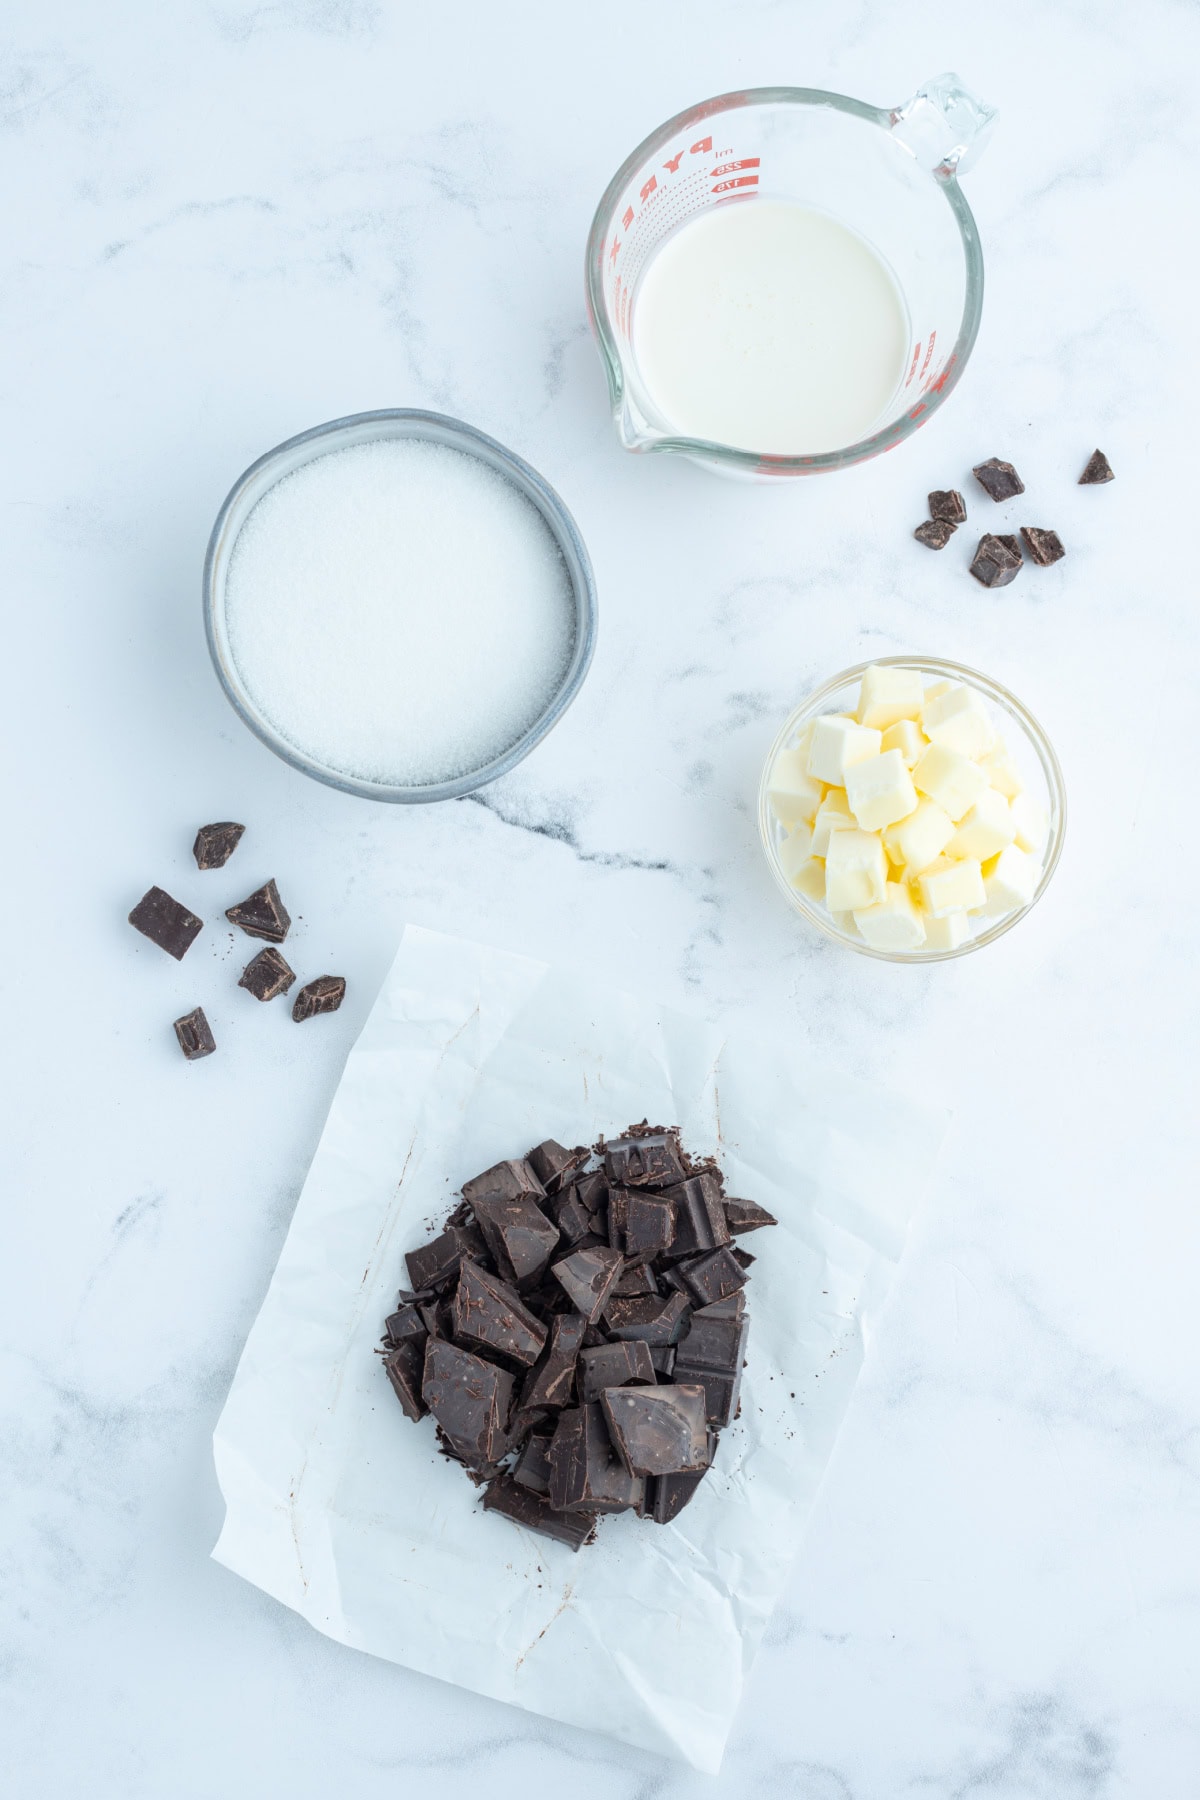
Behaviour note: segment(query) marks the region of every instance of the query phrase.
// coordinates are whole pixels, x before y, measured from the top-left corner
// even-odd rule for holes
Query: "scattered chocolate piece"
[[[740,1289],[735,1293],[718,1302],[697,1310],[693,1317],[741,1319],[745,1308],[745,1296],[744,1289]]]
[[[577,1250],[551,1265],[551,1272],[561,1284],[572,1302],[591,1325],[604,1310],[623,1268],[623,1257],[607,1245]]]
[[[727,1224],[731,1233],[738,1235],[769,1226],[775,1226],[778,1221],[764,1208],[754,1202],[727,1195],[722,1202]]]
[[[651,1362],[657,1376],[671,1377],[677,1358],[677,1350],[671,1346],[664,1346],[648,1345]]]
[[[568,1512],[556,1511],[548,1500],[527,1486],[518,1485],[506,1475],[500,1474],[488,1483],[483,1496],[483,1509],[497,1512],[503,1517],[566,1545],[576,1552],[594,1538],[597,1521],[595,1513],[579,1510]]]
[[[997,458],[993,458],[973,467],[972,473],[993,501],[1002,502],[1024,492],[1024,484],[1011,463]]]
[[[1022,551],[1020,541],[1016,534],[993,534],[996,542],[1004,546],[1018,561],[1022,560]]]
[[[728,1372],[739,1369],[744,1359],[749,1322],[744,1316],[726,1314],[720,1307],[700,1309],[692,1314],[688,1330],[677,1348],[677,1360],[691,1368],[708,1368]]]
[[[724,1300],[745,1284],[748,1274],[739,1259],[738,1253],[723,1247],[706,1255],[686,1261],[681,1267],[685,1279],[699,1306],[703,1307]]]
[[[407,1340],[423,1338],[427,1332],[427,1326],[417,1307],[411,1303],[402,1302],[394,1313],[388,1316],[385,1322],[385,1334],[388,1345],[393,1348]]]
[[[654,1385],[657,1379],[649,1348],[642,1339],[607,1344],[583,1350],[580,1356],[581,1398],[583,1402],[599,1399],[604,1389],[632,1385]]]
[[[1089,459],[1079,479],[1079,485],[1093,485],[1107,483],[1115,478],[1114,473],[1104,453],[1097,448]]]
[[[481,1202],[527,1197],[545,1198],[545,1191],[541,1182],[526,1159],[510,1159],[495,1165],[462,1184],[463,1201],[473,1209]]]
[[[512,1470],[512,1480],[542,1496],[548,1496],[550,1475],[549,1449],[553,1433],[535,1432],[528,1438]]]
[[[248,991],[259,1001],[267,1001],[287,992],[296,980],[295,974],[277,949],[269,946],[257,954],[245,968],[237,984]]]
[[[502,1273],[521,1287],[531,1282],[546,1268],[552,1254],[559,1248],[559,1230],[546,1216],[531,1195],[512,1198],[493,1195],[474,1201],[474,1212],[488,1249]]]
[[[1006,545],[1001,538],[991,534],[985,534],[980,540],[975,556],[970,566],[970,572],[984,587],[993,588],[1009,584],[1014,580],[1021,567],[1022,557]]]
[[[676,1210],[676,1227],[671,1246],[671,1256],[678,1258],[719,1247],[730,1242],[730,1229],[726,1220],[720,1184],[711,1171],[705,1171],[667,1190],[666,1197],[674,1203]]]
[[[708,1436],[705,1393],[701,1385],[677,1383],[669,1386],[609,1388],[600,1397],[612,1441],[630,1476],[652,1476],[701,1470],[708,1466]]]
[[[651,1504],[651,1516],[658,1525],[671,1524],[695,1494],[707,1470],[703,1469],[693,1473],[674,1473],[658,1477],[653,1484],[654,1489]]]
[[[466,1463],[477,1465],[495,1463],[504,1440],[512,1399],[514,1377],[494,1364],[442,1339],[431,1337],[426,1348],[422,1398],[441,1428],[453,1453]]]
[[[555,1194],[570,1181],[572,1176],[588,1159],[589,1153],[583,1148],[567,1150],[555,1140],[547,1139],[528,1153],[525,1162],[538,1178],[547,1194]]]
[[[936,551],[944,548],[956,530],[956,523],[947,519],[932,519],[922,522],[914,531],[912,536],[924,545]]]
[[[962,494],[956,490],[936,490],[928,493],[928,508],[931,520],[948,522],[956,525],[966,521],[967,513]]]
[[[181,960],[203,927],[201,920],[159,887],[152,886],[128,915],[128,922],[176,960]]]
[[[592,1215],[579,1198],[574,1187],[568,1187],[557,1195],[550,1197],[547,1201],[545,1210],[557,1227],[560,1239],[569,1246],[578,1245],[580,1240],[592,1232]]]
[[[628,1190],[626,1197],[626,1211],[624,1252],[630,1259],[646,1262],[672,1247],[676,1229],[676,1206],[668,1194],[657,1195]]]
[[[605,1320],[611,1336],[616,1339],[640,1339],[650,1345],[668,1345],[676,1343],[684,1329],[691,1308],[688,1295],[678,1292],[673,1292],[664,1298],[650,1296],[610,1300],[605,1309]]]
[[[327,975],[318,978],[305,985],[299,992],[293,1005],[292,1016],[294,1021],[303,1022],[319,1014],[337,1012],[344,998],[346,990],[345,977]]]
[[[271,879],[243,901],[226,910],[226,918],[251,936],[277,943],[284,941],[290,928],[291,918],[283,904],[275,880]]]
[[[461,1228],[451,1227],[430,1242],[407,1254],[405,1259],[409,1278],[414,1290],[434,1289],[445,1285],[458,1274],[466,1251]]]
[[[684,1174],[677,1131],[648,1128],[632,1131],[623,1138],[606,1142],[603,1151],[605,1171],[610,1184],[619,1186],[666,1185],[678,1182]]]
[[[198,1007],[192,1012],[174,1021],[174,1028],[181,1050],[187,1060],[198,1060],[214,1052],[216,1047],[215,1041],[203,1009]]]
[[[557,1511],[619,1512],[644,1505],[644,1480],[630,1473],[616,1451],[599,1402],[593,1402],[561,1412],[550,1450],[550,1505]]]
[[[193,846],[193,852],[198,868],[203,871],[221,868],[226,864],[236,849],[245,831],[244,825],[230,821],[202,825],[197,834]]]
[[[463,1262],[454,1298],[453,1330],[456,1341],[469,1344],[474,1349],[489,1349],[527,1366],[536,1362],[546,1344],[547,1328],[522,1303],[514,1287],[468,1260]]]
[[[1030,556],[1036,564],[1047,566],[1061,560],[1065,555],[1065,549],[1056,531],[1041,528],[1021,527],[1021,535]]]
[[[412,1338],[398,1344],[385,1359],[384,1367],[393,1388],[407,1416],[414,1421],[421,1420],[427,1409],[422,1394],[425,1357],[423,1344]]]
[[[576,1367],[586,1326],[584,1319],[577,1313],[556,1315],[550,1328],[549,1340],[542,1356],[528,1378],[521,1394],[520,1404],[523,1411],[541,1408],[561,1408],[571,1405],[574,1398]]]
[[[627,1265],[613,1292],[614,1297],[628,1298],[638,1295],[656,1295],[659,1291],[655,1277],[647,1263],[636,1263]]]

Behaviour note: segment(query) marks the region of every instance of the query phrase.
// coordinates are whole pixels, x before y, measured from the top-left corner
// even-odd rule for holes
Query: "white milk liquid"
[[[718,205],[687,221],[652,257],[635,292],[632,331],[634,359],[655,410],[680,434],[777,455],[834,451],[859,440],[884,421],[904,371],[911,336],[904,300],[887,264],[865,240],[832,217],[794,202],[764,198]]]

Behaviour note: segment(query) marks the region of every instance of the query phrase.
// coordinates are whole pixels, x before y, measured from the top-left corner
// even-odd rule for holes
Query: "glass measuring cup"
[[[634,151],[611,181],[595,214],[587,246],[586,277],[589,314],[606,370],[614,420],[621,443],[631,451],[680,453],[726,474],[762,479],[807,475],[853,466],[902,442],[933,415],[959,381],[979,328],[984,268],[976,226],[956,178],[982,148],[995,114],[947,73],[927,83],[903,106],[884,110],[823,90],[775,87],[726,94],[702,103],[666,122]],[[759,196],[792,201],[830,214],[874,245],[894,274],[907,308],[911,332],[904,371],[883,422],[864,439],[837,449],[780,456],[677,434],[656,407],[638,370],[632,329],[640,277],[659,246],[684,223],[711,207],[751,202]]]

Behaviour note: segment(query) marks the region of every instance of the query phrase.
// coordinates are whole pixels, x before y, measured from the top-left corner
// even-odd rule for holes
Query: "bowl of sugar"
[[[596,635],[596,595],[590,561],[574,521],[559,496],[535,470],[491,437],[445,415],[413,409],[387,409],[334,420],[293,437],[257,460],[237,481],[219,512],[207,549],[203,579],[206,631],[214,665],[229,702],[253,732],[291,766],[342,791],[387,802],[420,803],[462,796],[510,771],[545,737],[575,697],[588,671]]]

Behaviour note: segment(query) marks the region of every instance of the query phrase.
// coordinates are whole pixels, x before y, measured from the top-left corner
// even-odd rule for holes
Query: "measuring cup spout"
[[[923,84],[911,99],[891,111],[891,130],[894,137],[926,171],[945,180],[963,173],[976,160],[986,146],[997,111],[974,96],[954,72],[946,72]]]

